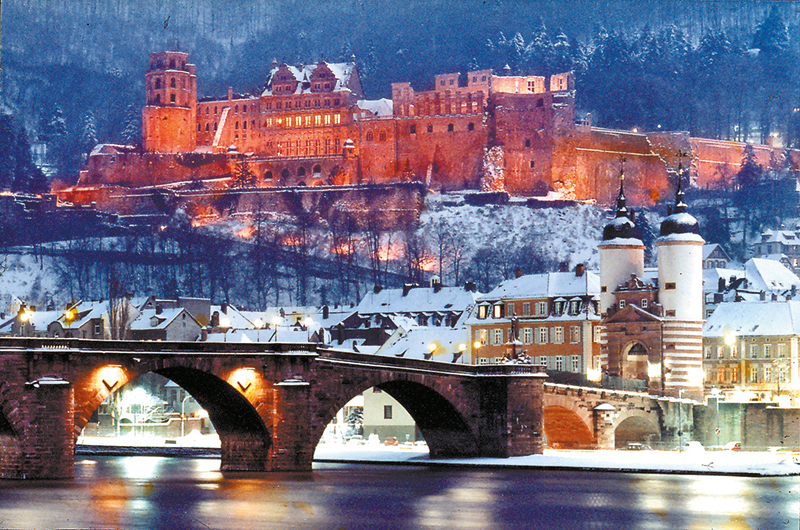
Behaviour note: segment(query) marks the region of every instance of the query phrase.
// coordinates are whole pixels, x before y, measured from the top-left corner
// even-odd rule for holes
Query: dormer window
[[[619,308],[622,309],[626,306],[626,302],[623,298],[622,300],[619,300]]]
[[[485,319],[487,316],[487,306],[485,305],[479,305],[478,308],[478,315],[477,315],[479,319]]]
[[[499,303],[493,306],[493,318],[494,318],[498,319],[503,317],[503,304]]]
[[[573,300],[571,301],[570,302],[570,308],[569,310],[570,314],[574,314],[573,315],[578,313],[580,309],[580,301],[578,300]]]

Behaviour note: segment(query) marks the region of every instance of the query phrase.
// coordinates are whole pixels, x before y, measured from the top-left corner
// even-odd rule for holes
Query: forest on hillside
[[[388,97],[392,81],[410,81],[418,89],[429,89],[436,73],[486,68],[518,74],[547,75],[567,70],[576,71],[578,112],[598,126],[655,130],[688,130],[692,135],[763,143],[774,135],[791,147],[800,145],[800,71],[800,15],[790,2],[750,1],[746,2],[654,0],[643,10],[640,2],[466,0],[462,2],[371,0],[236,2],[213,0],[85,0],[78,2],[63,0],[2,2],[1,102],[12,116],[17,145],[24,145],[19,135],[26,132],[29,143],[47,143],[57,178],[72,183],[87,153],[98,142],[137,142],[139,135],[144,73],[149,52],[170,48],[186,50],[197,65],[200,95],[223,95],[229,85],[239,92],[259,92],[272,59],[294,63],[356,59],[368,98]],[[0,153],[0,187],[12,186],[2,167],[12,163],[9,153]]]

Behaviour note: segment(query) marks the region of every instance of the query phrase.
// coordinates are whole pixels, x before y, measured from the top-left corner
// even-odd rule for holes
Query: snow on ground
[[[47,257],[42,257],[37,260],[35,256],[29,254],[23,255],[7,255],[0,254],[0,260],[5,259],[3,270],[0,274],[0,312],[8,314],[9,306],[15,297],[25,302],[41,306],[50,298],[61,304],[68,295],[60,286],[60,276],[56,261]]]
[[[351,446],[335,444],[324,444],[317,447],[314,457],[316,462],[381,463],[472,467],[513,467],[525,469],[552,469],[593,471],[676,474],[701,474],[771,476],[800,475],[800,464],[793,463],[792,454],[772,452],[692,451],[671,451],[579,451],[545,450],[544,454],[507,458],[464,458],[430,459],[426,448],[412,447]]]

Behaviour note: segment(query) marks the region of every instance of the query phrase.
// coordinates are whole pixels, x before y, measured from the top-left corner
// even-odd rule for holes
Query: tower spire
[[[682,187],[684,172],[681,161],[679,164],[677,175],[677,185],[675,201],[674,212],[677,213],[683,213],[687,211],[687,205],[684,200],[685,195],[683,191]]]
[[[628,212],[626,204],[626,199],[624,193],[624,165],[625,159],[620,157],[620,185],[616,208],[616,218],[624,217],[628,217]]]

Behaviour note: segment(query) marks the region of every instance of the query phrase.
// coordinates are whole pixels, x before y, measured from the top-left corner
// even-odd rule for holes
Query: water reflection
[[[759,479],[735,477],[702,477],[510,470],[463,470],[389,466],[317,465],[312,473],[274,474],[224,474],[219,471],[219,460],[142,457],[98,457],[77,460],[75,481],[0,481],[0,528],[126,528],[215,529],[292,528],[333,530],[378,529],[454,529],[561,528],[601,530],[636,529],[798,528],[800,478]]]

